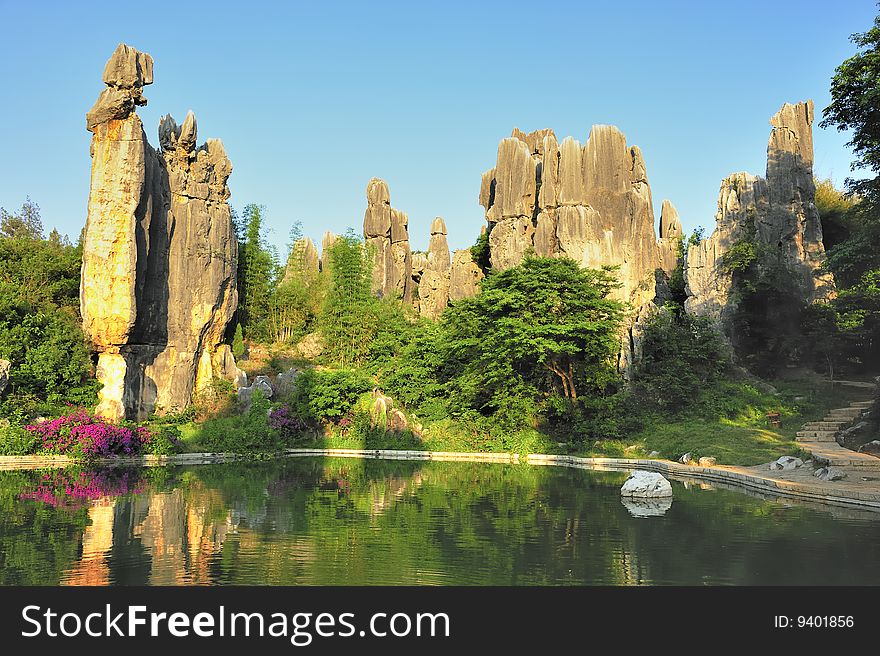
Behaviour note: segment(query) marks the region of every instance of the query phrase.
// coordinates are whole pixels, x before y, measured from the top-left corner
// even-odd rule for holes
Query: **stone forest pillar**
[[[142,89],[153,81],[152,57],[121,43],[107,63],[103,77],[106,87],[87,116],[87,128],[92,134],[92,173],[84,245],[80,297],[84,328],[99,354],[97,377],[104,386],[99,395],[98,413],[110,419],[141,419],[153,411],[164,412],[183,409],[191,403],[194,392],[219,377],[239,381],[241,376],[223,336],[237,306],[236,270],[238,252],[229,210],[227,181],[232,168],[219,139],[197,147],[195,117],[190,113],[180,127],[167,115],[159,125],[160,151],[149,145],[135,107],[146,104]]]

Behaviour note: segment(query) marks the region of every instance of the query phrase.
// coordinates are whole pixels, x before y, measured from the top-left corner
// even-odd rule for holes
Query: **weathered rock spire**
[[[715,229],[709,237],[688,250],[686,276],[688,298],[685,306],[692,313],[713,318],[724,326],[735,306],[731,297],[732,277],[723,269],[723,256],[735,242],[752,233],[756,239],[778,249],[800,275],[800,280],[791,291],[810,301],[825,299],[833,294],[833,280],[829,274],[819,274],[819,267],[824,257],[821,223],[815,204],[815,189],[812,170],[813,158],[812,132],[813,101],[785,105],[769,120],[772,127],[767,150],[767,169],[765,178],[741,172],[732,174],[723,180],[720,187]]]
[[[382,296],[397,295],[409,303],[412,298],[412,255],[410,249],[408,235],[408,218],[406,214],[392,207],[390,201],[390,193],[386,182],[378,178],[371,178],[366,189],[367,201],[363,229],[366,244],[373,252],[373,292]]]
[[[233,170],[219,139],[196,147],[197,125],[191,112],[180,127],[169,115],[162,119],[159,129],[161,152],[149,145],[134,107],[146,104],[141,87],[153,81],[153,58],[121,43],[108,62],[104,72],[105,89],[87,116],[87,127],[93,133],[91,186],[84,243],[80,296],[84,328],[99,354],[97,378],[105,385],[99,394],[98,413],[112,419],[141,419],[153,411],[181,410],[190,404],[195,392],[220,376],[236,380],[242,376],[223,337],[237,305],[236,272],[237,250],[229,209],[227,179]]]

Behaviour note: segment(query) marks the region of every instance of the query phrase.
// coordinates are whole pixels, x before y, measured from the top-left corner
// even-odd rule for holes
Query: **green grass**
[[[743,399],[735,402],[741,408],[731,416],[711,418],[703,417],[655,418],[648,421],[645,428],[625,441],[596,442],[583,455],[618,457],[643,457],[656,450],[662,458],[675,460],[688,451],[696,458],[707,456],[715,457],[718,463],[748,466],[765,463],[784,455],[806,455],[794,438],[805,422],[820,420],[830,409],[847,406],[851,401],[868,399],[871,391],[830,383],[813,375],[800,378],[773,382],[778,394],[759,394],[748,400]],[[782,420],[780,427],[770,426],[765,414],[771,410],[780,412]]]

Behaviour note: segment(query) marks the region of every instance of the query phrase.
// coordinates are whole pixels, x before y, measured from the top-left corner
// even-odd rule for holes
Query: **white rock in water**
[[[673,500],[671,496],[656,498],[636,498],[623,496],[620,500],[624,506],[633,517],[645,517],[662,516],[671,508]]]
[[[621,488],[621,495],[627,497],[653,498],[654,497],[671,497],[673,493],[670,482],[658,473],[639,470],[634,470]]]
[[[782,456],[776,461],[770,464],[769,469],[772,470],[792,470],[802,466],[804,464],[801,459],[790,456]]]

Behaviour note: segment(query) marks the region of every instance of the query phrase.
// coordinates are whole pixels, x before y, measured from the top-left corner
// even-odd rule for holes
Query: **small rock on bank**
[[[826,481],[833,481],[840,480],[846,477],[846,474],[838,469],[827,467],[822,467],[815,472],[814,475],[821,480]]]
[[[786,471],[795,469],[804,465],[803,461],[799,458],[797,458],[790,456],[783,456],[776,461],[770,464],[769,469],[773,471],[780,471],[778,470]]]
[[[659,473],[637,470],[632,472],[630,476],[626,481],[621,488],[621,495],[626,497],[645,498],[672,497],[672,488],[670,482]]]

